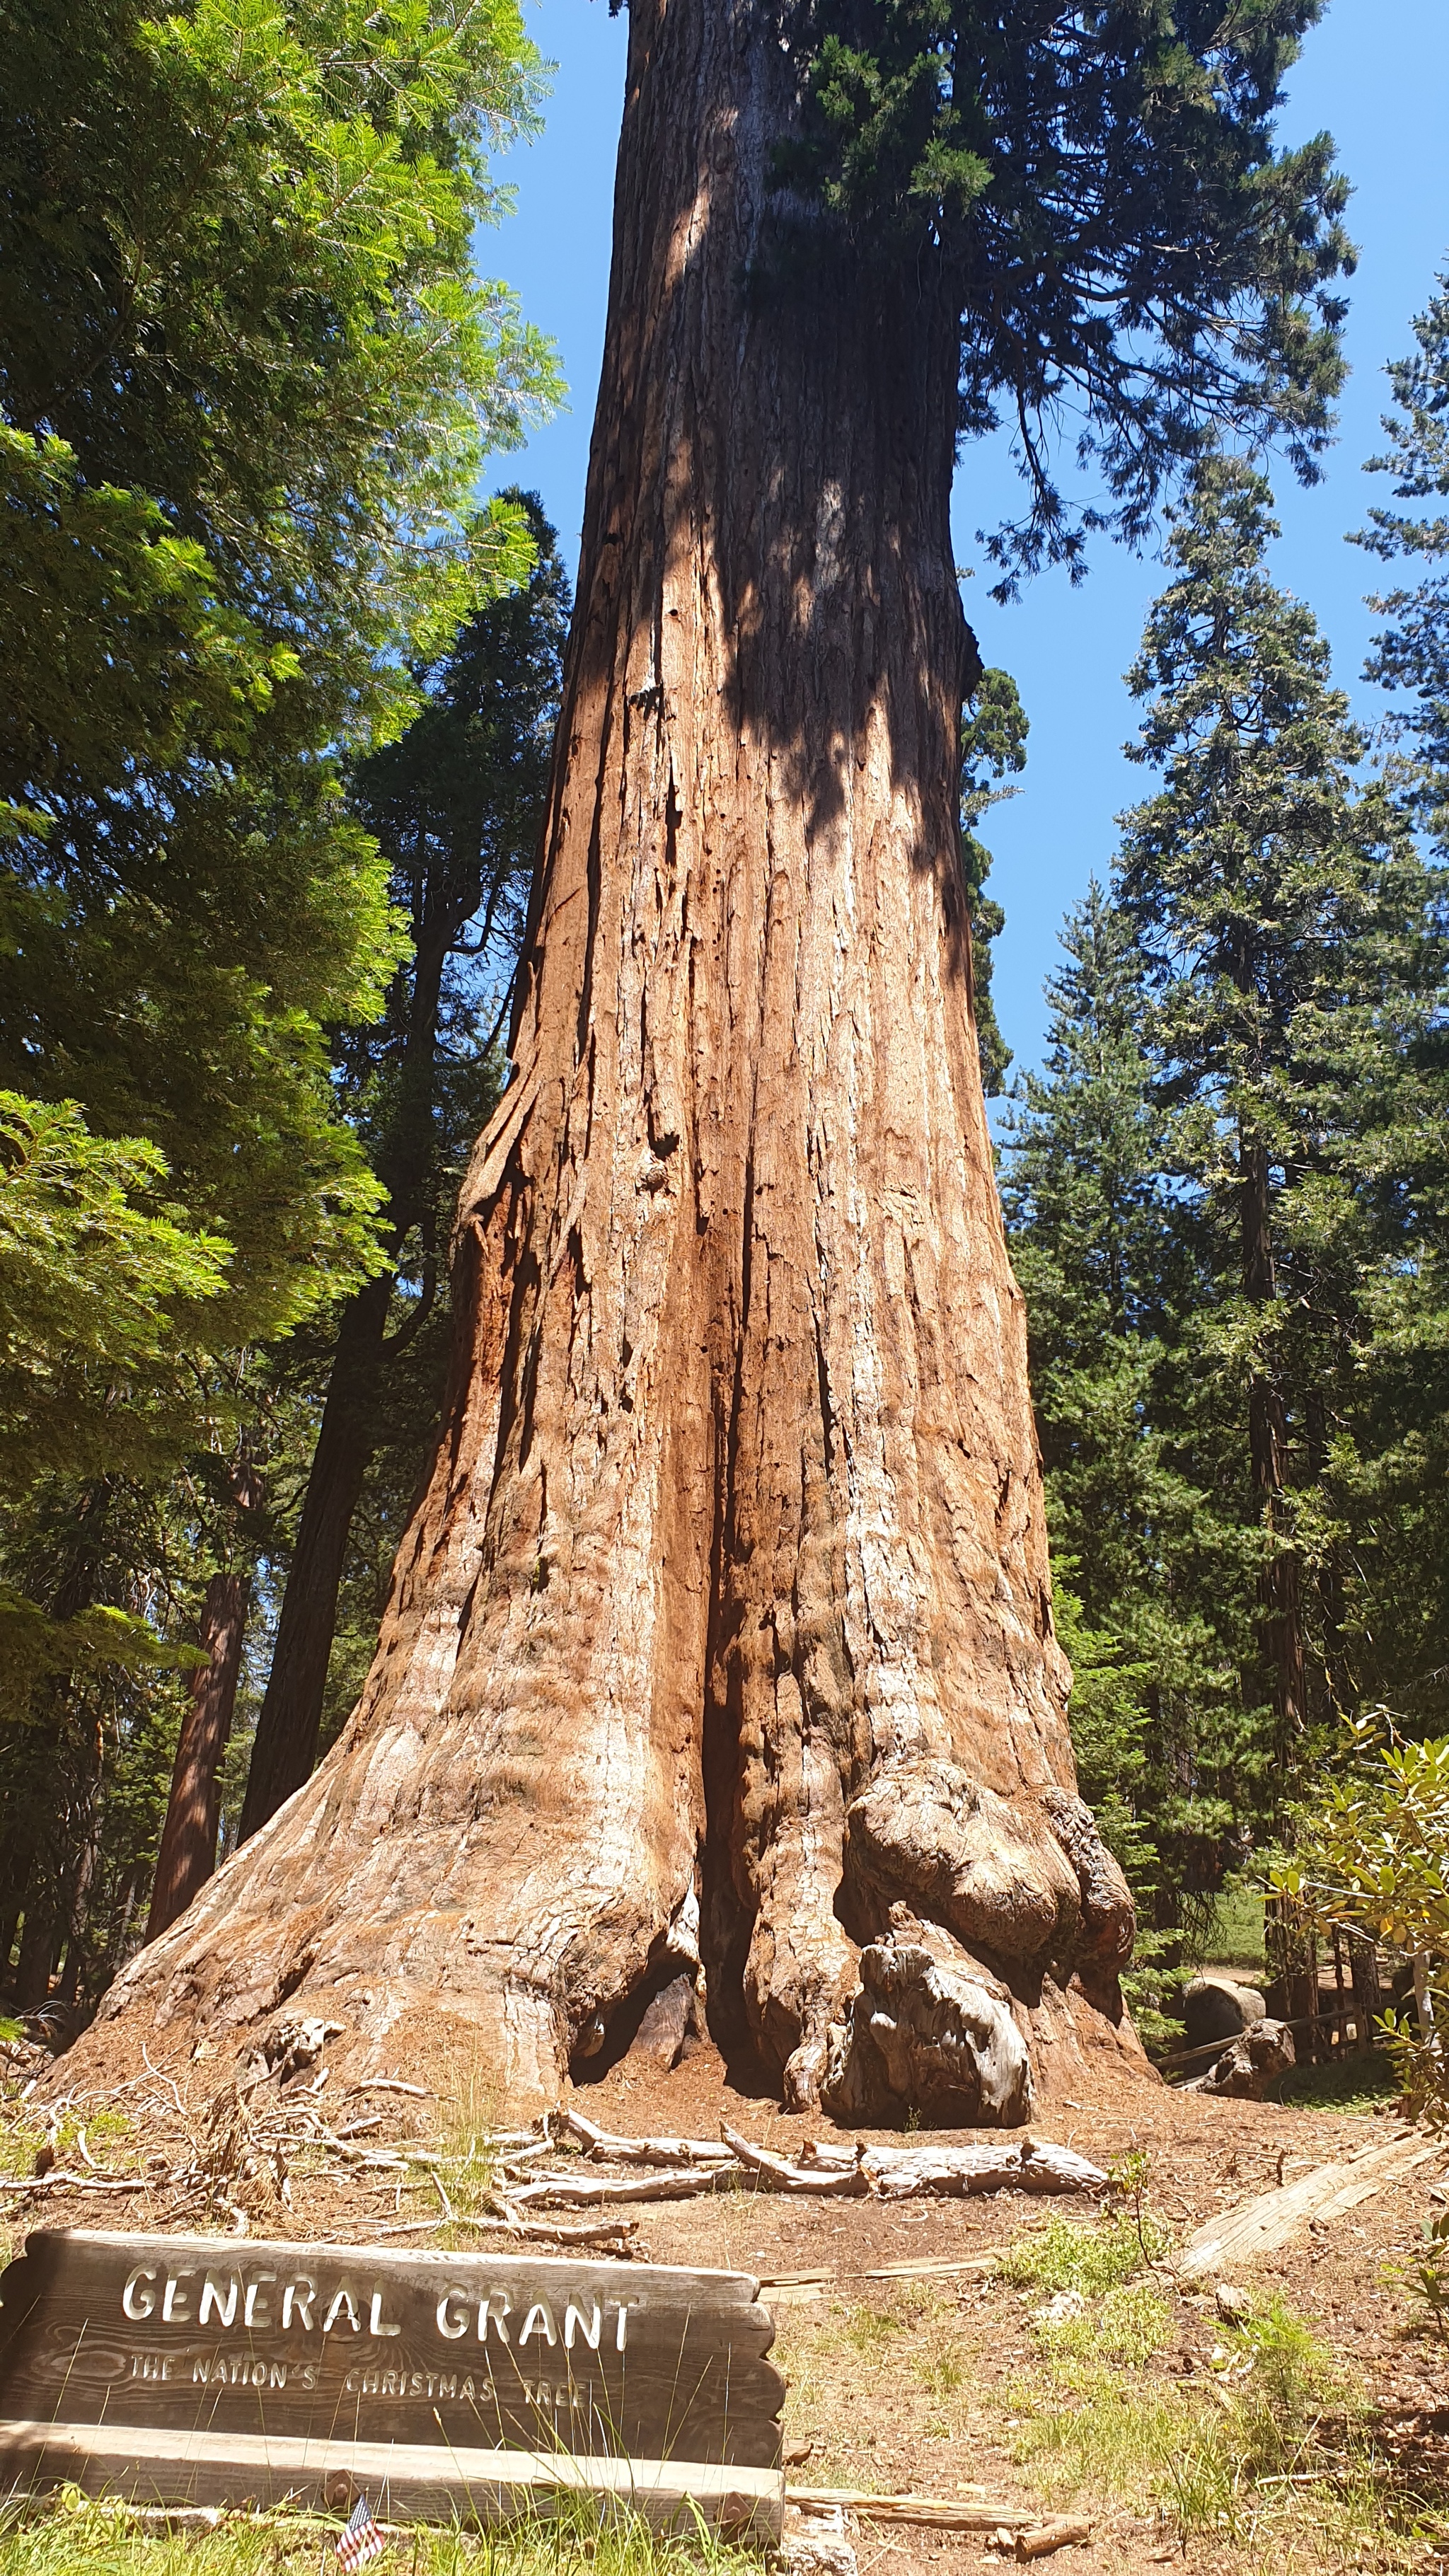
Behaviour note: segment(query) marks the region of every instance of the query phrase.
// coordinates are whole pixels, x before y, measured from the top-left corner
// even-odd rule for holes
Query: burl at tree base
[[[248,2046],[283,2001],[323,2013],[400,2064],[419,2017],[471,2023],[510,2100],[549,2095],[669,1980],[697,1972],[716,2037],[758,2051],[792,2105],[985,2123],[1026,2118],[1035,2073],[1080,2073],[1084,2045],[1143,2064],[1116,1982],[1134,1931],[1128,1889],[1076,1794],[1027,1379],[1023,1307],[1005,1253],[979,1076],[955,807],[961,698],[979,668],[960,605],[949,529],[960,304],[923,269],[918,289],[844,294],[785,272],[771,144],[794,115],[799,83],[766,12],[739,0],[639,0],[633,10],[606,347],[560,737],[516,1012],[513,1080],[466,1176],[456,1249],[457,1345],[442,1439],[396,1572],[365,1696],[329,1759],[112,1990],[102,2022],[174,2046]]]

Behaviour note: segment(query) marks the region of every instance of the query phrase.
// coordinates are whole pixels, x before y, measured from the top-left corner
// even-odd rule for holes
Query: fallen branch
[[[0,2190],[21,2193],[37,2193],[63,2189],[93,2194],[145,2190],[150,2186],[146,2177],[115,2179],[100,2179],[53,2168],[43,2176],[33,2176],[17,2181],[0,2178]]]
[[[967,2275],[986,2276],[998,2271],[1001,2259],[1000,2253],[959,2260],[943,2260],[931,2259],[878,2268],[858,2276],[870,2281]]]
[[[804,2488],[786,2485],[786,2502],[808,2513],[837,2508],[876,2521],[927,2525],[947,2529],[974,2530],[1029,2526],[1036,2520],[1037,2510],[992,2501],[961,2498],[948,2499],[908,2494],[877,2495],[857,2490]]]
[[[857,2160],[858,2151],[854,2144],[809,2139],[802,2145],[799,2162],[803,2166],[818,2166],[823,2169],[842,2170],[853,2165]]]
[[[603,2161],[659,2163],[670,2167],[692,2163],[717,2164],[730,2159],[731,2149],[722,2143],[677,2137],[631,2137],[602,2130],[571,2106],[561,2106],[545,2116],[546,2138],[550,2122],[557,2122],[562,2129],[583,2144],[592,2160]]]
[[[381,2078],[352,2084],[347,2089],[349,2097],[363,2093],[382,2092],[398,2093],[419,2098],[432,2098],[431,2088],[397,2079]]]
[[[722,2135],[741,2163],[786,2192],[857,2197],[868,2190],[884,2198],[963,2195],[1008,2188],[1044,2193],[1102,2189],[1108,2181],[1105,2173],[1068,2148],[1031,2138],[1002,2140],[966,2147],[920,2146],[904,2150],[858,2144],[844,2163],[845,2148],[818,2152],[810,2165],[795,2163],[753,2144],[722,2124]]]
[[[1056,2517],[1032,2528],[1017,2531],[1015,2538],[1015,2554],[1018,2561],[1028,2561],[1051,2554],[1061,2548],[1088,2544],[1092,2536],[1090,2523],[1063,2517]]]
[[[714,2190],[722,2180],[732,2179],[740,2169],[733,2159],[726,2163],[624,2178],[585,2178],[572,2175],[546,2175],[508,2191],[509,2205],[518,2206],[545,2203],[578,2207],[684,2198]]]
[[[633,2250],[630,2240],[634,2230],[627,2224],[557,2225],[504,2215],[467,2215],[456,2212],[447,2218],[440,2216],[406,2222],[392,2222],[379,2227],[378,2236],[388,2238],[436,2233],[449,2226],[481,2233],[496,2233],[549,2244],[582,2246],[626,2256]]]
[[[765,2149],[755,2145],[722,2123],[721,2136],[741,2166],[760,2174],[787,2192],[859,2196],[869,2188],[860,2161],[856,2160],[846,2170],[829,2167],[812,2173]]]

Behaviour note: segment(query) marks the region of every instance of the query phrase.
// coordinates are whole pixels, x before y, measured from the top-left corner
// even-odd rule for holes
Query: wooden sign
[[[693,2520],[778,2533],[783,2506],[779,2416],[785,2384],[767,2356],[774,2328],[754,2280],[737,2274],[594,2261],[78,2231],[38,2231],[0,2279],[0,2485],[11,2490],[61,2481],[153,2502],[343,2503],[364,2490],[379,2518],[504,2519],[573,2492],[624,2499],[659,2523]]]

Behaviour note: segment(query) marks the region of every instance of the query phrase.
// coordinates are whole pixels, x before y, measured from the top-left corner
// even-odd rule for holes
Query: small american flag
[[[355,2572],[382,2554],[384,2544],[382,2536],[372,2516],[365,2496],[359,2496],[347,2523],[336,2544],[336,2557],[348,2576],[355,2576]]]

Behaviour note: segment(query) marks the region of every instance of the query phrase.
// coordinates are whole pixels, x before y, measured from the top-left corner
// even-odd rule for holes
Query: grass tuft
[[[1054,2211],[1041,2226],[1014,2240],[999,2266],[1003,2277],[1022,2287],[1036,2286],[1047,2292],[1075,2292],[1086,2298],[1097,2298],[1127,2281],[1166,2252],[1169,2240],[1157,2223],[1126,2208],[1106,2212],[1094,2222],[1084,2223]]]
[[[1420,2566],[1428,2526],[1412,2501],[1396,2497],[1388,2464],[1368,2438],[1363,2402],[1314,2330],[1280,2298],[1265,2299],[1237,2327],[1227,2327],[1214,2353],[1212,2381],[1167,2382],[1146,2368],[1172,2328],[1172,2307],[1151,2282],[1117,2282],[1084,2313],[1036,2328],[1045,2371],[1013,2388],[1017,2457],[1063,2498],[1090,2487],[1155,2514],[1184,2550],[1194,2538],[1246,2544],[1292,2562],[1299,2542],[1312,2542],[1312,2563],[1318,2567],[1400,2569]]]
[[[314,2576],[320,2560],[335,2571],[334,2542],[341,2524],[302,2514],[230,2515],[213,2532],[187,2527],[171,2532],[149,2530],[125,2505],[88,2499],[71,2489],[43,2511],[26,2504],[0,2508],[0,2576],[292,2576]],[[689,2534],[657,2534],[641,2517],[622,2508],[603,2508],[570,2499],[556,2517],[535,2516],[486,2532],[416,2526],[388,2538],[377,2576],[388,2576],[389,2567],[412,2576],[583,2576],[713,2576],[761,2576],[761,2553],[724,2541],[701,2524]]]

